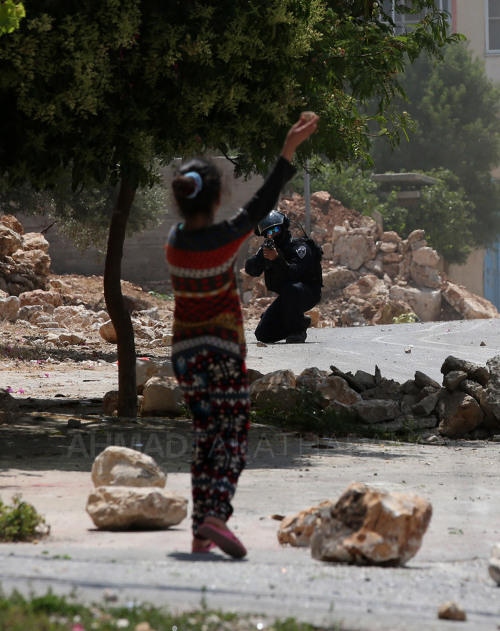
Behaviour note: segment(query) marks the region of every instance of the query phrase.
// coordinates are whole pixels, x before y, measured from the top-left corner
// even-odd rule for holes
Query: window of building
[[[397,13],[395,8],[397,4],[403,4],[409,7],[413,4],[412,0],[383,0],[382,5],[384,12],[391,17],[396,26],[396,33],[400,34],[403,33],[414,24],[418,23],[430,9],[421,10],[413,14],[405,14]],[[435,0],[435,4],[436,8],[442,11],[446,11],[450,14],[448,18],[449,25],[451,26],[451,0]],[[500,4],[500,0],[496,0],[499,4]]]
[[[500,0],[486,0],[486,46],[487,52],[500,53]]]

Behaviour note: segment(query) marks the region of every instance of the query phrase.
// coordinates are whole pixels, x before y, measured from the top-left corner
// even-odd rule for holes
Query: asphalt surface
[[[80,598],[95,602],[109,596],[123,603],[138,601],[167,605],[174,610],[187,610],[205,602],[212,607],[277,617],[291,616],[319,625],[338,623],[353,631],[444,629],[496,630],[500,628],[500,588],[490,579],[487,568],[491,547],[500,541],[500,442],[451,441],[443,446],[341,440],[334,436],[300,438],[261,426],[252,427],[249,464],[241,478],[234,504],[232,526],[250,550],[247,559],[235,562],[220,554],[191,556],[189,519],[169,531],[113,533],[96,530],[84,509],[92,486],[89,473],[94,453],[78,439],[78,430],[64,437],[57,456],[18,460],[15,453],[0,459],[0,497],[6,502],[15,491],[34,504],[51,525],[51,536],[35,544],[0,544],[0,582],[5,592],[15,587],[24,591],[70,593],[75,587]],[[295,346],[283,344],[261,347],[248,334],[248,365],[263,372],[289,367],[297,374],[308,367],[373,372],[377,364],[384,377],[405,381],[418,369],[441,382],[440,365],[449,354],[483,364],[500,351],[499,320],[311,330],[306,345]],[[279,546],[277,539],[278,522],[271,515],[289,515],[328,499],[336,500],[352,480],[392,491],[409,491],[432,501],[433,516],[419,553],[403,568],[360,567],[321,563],[312,559],[309,550]],[[156,432],[135,432],[132,439],[138,449],[148,443],[159,463],[168,471],[167,488],[189,497],[188,424],[176,423]],[[67,376],[79,390],[79,396],[97,396],[113,387],[115,366],[105,365],[94,368],[93,382],[79,382],[77,373]],[[467,622],[438,621],[438,606],[453,599],[466,608]],[[101,446],[127,434],[101,430],[99,436]]]

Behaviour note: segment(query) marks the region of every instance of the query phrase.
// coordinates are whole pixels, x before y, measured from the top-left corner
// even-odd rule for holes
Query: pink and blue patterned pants
[[[191,470],[193,507],[193,535],[208,515],[227,521],[233,511],[231,501],[234,495],[238,479],[246,461],[250,405],[248,378],[245,361],[207,349],[191,354],[177,355],[174,359],[174,370],[186,402],[193,417],[193,449]]]

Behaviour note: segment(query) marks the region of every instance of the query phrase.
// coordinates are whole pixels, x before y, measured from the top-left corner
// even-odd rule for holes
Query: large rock
[[[455,357],[450,355],[446,358],[441,367],[441,373],[445,375],[450,372],[455,371],[462,371],[466,373],[470,379],[475,381],[485,387],[490,379],[490,371],[493,375],[495,368],[494,369],[495,364],[493,363],[494,359],[488,361],[487,364],[490,369],[475,363]],[[497,357],[500,361],[500,356]],[[499,373],[499,380],[500,378],[500,371]]]
[[[408,303],[402,300],[390,300],[379,307],[372,319],[373,324],[378,325],[389,324],[393,324],[395,318],[413,311],[413,310]]]
[[[433,249],[429,247],[421,247],[423,248],[416,249],[413,253],[413,261],[420,266],[429,267],[436,267],[440,261],[438,253]]]
[[[257,407],[274,409],[287,410],[293,409],[299,400],[301,395],[296,386],[296,375],[290,370],[285,369],[272,372],[265,375],[261,378],[254,381],[250,386],[250,395],[252,400]]]
[[[350,405],[362,401],[362,397],[355,390],[351,389],[345,380],[338,376],[330,375],[326,377],[318,384],[316,389],[322,394],[324,408],[333,402],[340,403],[344,405]]]
[[[465,287],[452,283],[448,281],[442,289],[443,298],[457,311],[466,319],[480,319],[499,318],[500,314],[495,306],[487,300],[468,291]]]
[[[488,378],[487,385],[480,393],[479,400],[482,407],[485,412],[485,427],[496,432],[500,429],[500,355],[497,355],[487,361],[488,373]],[[483,378],[483,386],[485,380]]]
[[[484,414],[480,406],[474,398],[462,392],[457,391],[450,393],[444,389],[442,389],[439,396],[439,400],[436,407],[439,419],[439,432],[444,436],[451,438],[461,437],[472,431],[481,424],[484,418]]]
[[[362,234],[352,234],[352,232],[339,237],[335,244],[334,251],[334,256],[339,262],[352,270],[357,270],[368,260],[374,259],[376,254],[376,245],[372,238],[367,237]]]
[[[141,408],[141,415],[157,415],[168,414],[179,415],[183,412],[184,401],[182,393],[174,378],[164,374],[160,374],[149,379],[145,384],[143,390],[143,400]]]
[[[417,264],[413,259],[410,265],[410,273],[411,279],[415,282],[417,286],[421,287],[440,288],[442,281],[442,279],[438,271],[434,267],[428,266],[424,266]]]
[[[409,304],[414,312],[422,322],[427,322],[436,321],[440,319],[441,307],[441,293],[437,290],[405,286],[393,285],[389,291],[389,295],[392,300],[402,301]]]
[[[60,293],[56,291],[46,291],[39,289],[31,291],[24,292],[19,295],[19,298],[21,302],[21,306],[42,305],[50,305],[54,307],[62,306],[62,297]]]
[[[309,391],[313,391],[317,390],[318,385],[324,378],[328,376],[328,372],[320,369],[316,367],[311,367],[303,370],[296,378],[296,388],[303,388]],[[250,380],[251,384],[254,380]]]
[[[138,358],[136,361],[136,384],[137,388],[142,388],[151,377],[161,375],[172,377],[174,373],[171,361],[165,362],[160,362],[148,359]]]
[[[278,538],[280,545],[288,544],[295,547],[306,547],[310,545],[311,538],[316,527],[321,522],[320,514],[322,509],[333,506],[333,502],[327,500],[318,505],[302,511],[295,515],[286,517],[281,521],[278,533]]]
[[[164,529],[179,524],[187,515],[187,499],[169,492],[161,491],[155,487],[101,486],[93,491],[89,496],[86,509],[97,528],[109,530],[118,530],[143,528]]]
[[[369,400],[364,400],[354,403],[351,408],[362,422],[372,424],[380,423],[384,421],[396,419],[400,414],[400,406],[397,401],[381,399],[371,399]]]
[[[26,251],[18,250],[12,254],[12,258],[17,265],[27,268],[32,268],[35,273],[43,277],[48,277],[50,270],[51,260],[48,254],[41,250],[28,250]]]
[[[356,272],[346,267],[339,266],[328,270],[323,273],[323,284],[325,293],[330,293],[343,288],[354,282],[360,276]]]
[[[344,290],[344,296],[349,298],[353,296],[364,300],[381,296],[384,296],[388,294],[388,289],[383,280],[379,278],[374,274],[366,274],[362,276],[355,282],[347,286]]]
[[[98,455],[93,464],[91,474],[92,481],[95,487],[110,486],[153,487],[165,487],[167,477],[151,456],[129,448],[117,446],[110,446]]]
[[[25,233],[23,236],[23,249],[26,251],[40,251],[44,253],[48,253],[50,244],[41,233]]]
[[[311,551],[314,558],[322,561],[343,562],[354,564],[405,565],[418,551],[432,515],[432,506],[428,501],[416,495],[405,493],[390,493],[378,490],[359,483],[353,483],[346,490],[334,506],[322,510],[320,523],[316,528],[311,539]]]
[[[2,259],[13,254],[16,251],[22,247],[22,237],[16,232],[10,228],[5,225],[4,223],[0,223],[0,259]]]
[[[99,329],[99,333],[102,338],[108,343],[117,344],[118,338],[117,340],[117,335],[113,324],[111,320],[108,320],[101,325]]]
[[[10,296],[5,298],[0,298],[0,321],[7,320],[12,322],[16,320],[18,316],[20,308],[20,301],[18,297],[14,296]]]
[[[0,219],[0,223],[12,230],[19,235],[24,235],[24,229],[22,225],[17,218],[13,215],[3,215]]]

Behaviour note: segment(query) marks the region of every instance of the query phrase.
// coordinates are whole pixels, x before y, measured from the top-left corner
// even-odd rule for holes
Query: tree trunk
[[[130,314],[126,308],[121,289],[121,265],[127,222],[136,191],[122,178],[116,204],[113,213],[110,226],[105,263],[104,280],[104,295],[107,309],[117,335],[118,357],[119,393],[118,402],[118,416],[137,417],[136,364],[136,357],[134,335]]]

